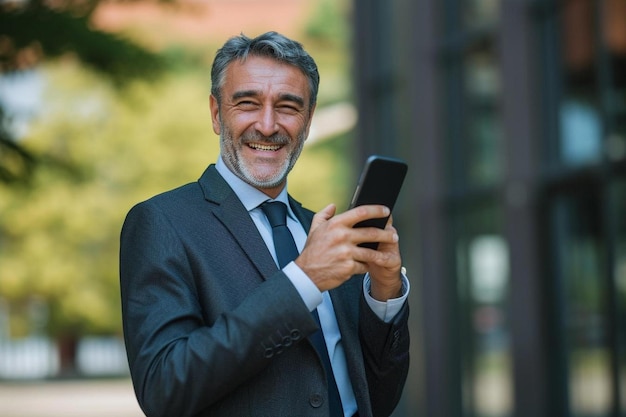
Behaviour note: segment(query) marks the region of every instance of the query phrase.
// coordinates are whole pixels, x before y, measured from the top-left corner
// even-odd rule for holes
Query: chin
[[[278,167],[272,167],[269,169],[265,168],[261,169],[249,167],[245,170],[248,175],[247,176],[254,181],[259,184],[267,184],[268,187],[274,187],[279,185],[283,183],[286,177],[288,171],[287,171],[285,166]]]
[[[278,179],[271,178],[267,179],[268,178],[262,179],[255,179],[253,185],[259,188],[268,189],[273,189],[280,186],[284,183],[284,178],[282,177]]]

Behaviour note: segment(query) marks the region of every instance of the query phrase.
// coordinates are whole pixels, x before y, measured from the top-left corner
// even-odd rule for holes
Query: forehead
[[[296,94],[308,101],[310,93],[308,79],[302,70],[292,65],[278,61],[268,57],[250,56],[243,60],[237,60],[230,63],[227,68],[223,88],[224,95],[228,97],[240,91],[254,91],[265,95],[282,94]]]

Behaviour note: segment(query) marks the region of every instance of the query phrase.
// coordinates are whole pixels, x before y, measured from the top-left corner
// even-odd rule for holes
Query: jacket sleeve
[[[122,228],[120,252],[120,278],[124,334],[131,374],[138,402],[147,416],[192,416],[205,409],[264,369],[271,361],[276,349],[288,349],[317,328],[304,303],[293,302],[299,299],[297,292],[283,273],[279,272],[250,291],[233,309],[221,313],[208,324],[197,293],[194,263],[179,231],[155,204],[140,203],[130,211]],[[203,277],[201,279],[217,279],[221,277]]]
[[[408,372],[409,364],[409,336],[408,323],[409,307],[407,301],[391,323],[386,323],[378,318],[372,311],[362,296],[360,305],[361,317],[359,324],[359,330],[371,402],[373,416],[378,417],[389,416],[393,411],[399,402]]]

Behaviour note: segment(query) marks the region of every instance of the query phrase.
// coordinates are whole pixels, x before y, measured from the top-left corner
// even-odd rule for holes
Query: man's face
[[[283,188],[286,177],[298,158],[308,133],[314,108],[309,107],[310,94],[308,80],[302,71],[295,67],[266,57],[250,56],[244,61],[234,61],[228,66],[224,84],[221,90],[222,101],[218,107],[216,98],[211,96],[211,110],[214,132],[220,135],[221,155],[226,165],[240,178],[274,198]]]

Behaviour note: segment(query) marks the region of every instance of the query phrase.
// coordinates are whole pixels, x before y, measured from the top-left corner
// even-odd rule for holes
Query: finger
[[[355,259],[355,265],[354,269],[353,274],[364,274],[368,272],[369,272],[368,264],[366,262],[360,261],[356,261]]]
[[[349,210],[336,217],[337,220],[349,227],[352,227],[359,222],[370,219],[384,218],[390,215],[390,211],[388,207],[381,205],[362,205]]]
[[[368,271],[371,266],[375,265],[379,267],[386,267],[395,263],[396,255],[395,253],[383,252],[376,250],[361,247],[357,247],[353,253],[355,263],[364,266]]]
[[[312,220],[310,231],[312,231],[321,224],[327,221],[335,215],[336,209],[336,205],[331,203],[327,206],[315,214]]]
[[[389,225],[385,229],[381,229],[374,227],[366,227],[353,229],[351,242],[355,244],[359,244],[369,242],[387,243],[394,244],[398,242],[399,238],[396,229]]]
[[[394,215],[390,214],[385,228],[387,228],[393,225],[393,216]]]

